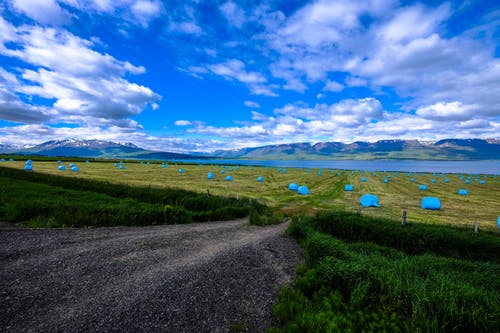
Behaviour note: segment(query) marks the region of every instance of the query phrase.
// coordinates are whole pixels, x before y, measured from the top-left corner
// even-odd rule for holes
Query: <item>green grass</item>
[[[125,170],[120,170],[108,162],[77,163],[80,172],[58,171],[55,161],[34,161],[33,168],[36,172],[22,172],[24,162],[20,161],[0,165],[0,219],[30,226],[76,226],[141,225],[221,220],[250,215],[251,223],[263,225],[278,222],[287,216],[293,219],[289,231],[299,242],[306,252],[307,264],[299,269],[298,278],[294,287],[284,289],[275,308],[277,324],[269,332],[495,332],[500,318],[500,252],[496,221],[499,214],[500,178],[484,177],[487,184],[481,185],[475,179],[468,185],[457,175],[447,175],[448,184],[441,177],[428,174],[381,173],[377,174],[334,170],[316,170],[290,169],[285,173],[272,168],[242,167],[225,168],[225,174],[220,173],[223,166],[178,165],[170,164],[166,169],[157,164],[125,163]],[[422,196],[438,196],[442,203],[442,211],[429,211],[419,208]],[[361,208],[358,199],[365,193],[374,193],[380,197],[381,208]],[[309,186],[310,195],[302,196],[287,189],[290,182]],[[402,210],[407,210],[408,224],[403,226],[398,222]],[[459,188],[468,189],[470,196],[462,197],[457,194]],[[344,184],[354,184],[355,192],[344,192]],[[472,232],[472,224],[479,224],[481,232],[476,234]],[[427,184],[428,190],[423,192],[418,189],[418,184]],[[207,171],[215,174],[215,180],[207,180]],[[233,175],[233,182],[225,181],[225,175]],[[237,330],[244,327],[237,323],[230,329]],[[262,175],[266,181],[260,183],[255,179]],[[383,179],[390,175],[389,183],[383,183]]]
[[[446,236],[452,240],[446,243],[436,243],[435,234],[432,226],[426,226],[413,235],[413,240],[430,246],[424,255],[409,255],[412,244],[403,242],[394,246],[387,246],[387,239],[364,235],[362,243],[353,235],[363,230],[358,228],[348,229],[348,223],[355,221],[364,222],[363,229],[371,229],[373,222],[390,223],[385,221],[359,216],[349,219],[349,214],[344,214],[345,224],[335,222],[341,217],[333,215],[322,214],[316,217],[294,221],[289,229],[291,234],[298,239],[307,254],[307,264],[299,270],[295,287],[283,289],[275,308],[275,316],[279,324],[269,330],[274,333],[282,332],[497,332],[500,319],[500,279],[499,251],[488,253],[493,257],[491,262],[469,261],[469,253],[455,253],[455,258],[440,256],[449,253],[450,244],[470,245],[454,228],[441,227],[441,231],[449,231]],[[328,216],[332,216],[331,229],[346,234],[352,233],[348,242],[334,237],[323,230]],[[486,236],[475,243],[475,250],[489,252],[492,240]],[[396,228],[397,222],[393,221],[392,227],[386,225],[384,229]],[[500,242],[495,238],[497,247]]]
[[[482,176],[486,183],[481,185],[473,179],[471,184],[467,184],[457,175],[447,175],[448,183],[438,175],[420,173],[411,176],[404,173],[377,173],[375,177],[370,173],[343,171],[338,175],[339,170],[324,169],[320,177],[317,169],[311,169],[309,173],[302,169],[287,168],[287,173],[279,172],[274,168],[255,167],[251,168],[242,166],[238,170],[235,165],[232,172],[227,168],[225,174],[221,174],[222,166],[179,165],[169,164],[167,168],[161,168],[161,164],[144,164],[125,162],[125,170],[120,170],[111,163],[77,163],[80,170],[77,174],[67,171],[58,171],[56,162],[36,161],[32,165],[35,171],[47,174],[65,175],[71,179],[89,179],[137,187],[150,187],[154,189],[162,189],[171,188],[211,194],[228,198],[252,198],[260,201],[287,216],[302,215],[313,215],[318,211],[336,209],[357,212],[363,215],[388,218],[398,220],[402,210],[406,210],[409,223],[434,224],[466,227],[472,230],[474,224],[478,224],[480,230],[497,231],[497,218],[500,214],[500,177]],[[423,210],[420,206],[422,196],[435,196],[441,199],[442,209],[438,211]],[[365,193],[372,193],[379,196],[381,208],[364,208],[359,205],[359,197]],[[290,181],[309,186],[310,194],[304,197],[286,189]],[[12,163],[6,162],[0,165],[20,169],[24,166],[23,160]],[[344,184],[354,184],[354,192],[343,192]],[[468,189],[469,196],[459,196],[457,193],[460,188]],[[215,180],[207,180],[208,171],[215,173]],[[428,191],[419,191],[419,184],[427,184]],[[233,175],[233,182],[225,181],[225,175]],[[387,184],[382,182],[385,176],[392,176]],[[257,182],[256,178],[261,175],[265,180],[261,183]],[[361,177],[366,177],[368,182],[361,182]],[[430,183],[431,179],[437,179],[436,184]],[[184,173],[177,172],[182,166]],[[415,182],[410,182],[411,177],[415,178]]]
[[[261,212],[254,220],[257,224],[263,220],[271,220],[272,212],[255,200],[231,198],[197,193],[178,189],[157,189],[149,187],[135,187],[92,180],[35,173],[0,167],[0,219],[6,221],[34,227],[59,227],[70,226],[75,227],[94,226],[140,225],[183,223],[225,220],[248,216],[254,210]]]

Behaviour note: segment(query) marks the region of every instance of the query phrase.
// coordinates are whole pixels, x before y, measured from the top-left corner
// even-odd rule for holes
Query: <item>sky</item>
[[[241,1],[79,0],[0,0],[0,144],[32,146],[51,139],[94,139],[133,144],[146,149],[177,152],[202,152],[286,143],[332,141],[349,142],[388,139],[413,139],[432,141],[447,138],[500,138],[500,6],[497,1],[470,0],[460,1],[334,0],[301,1],[295,0]]]

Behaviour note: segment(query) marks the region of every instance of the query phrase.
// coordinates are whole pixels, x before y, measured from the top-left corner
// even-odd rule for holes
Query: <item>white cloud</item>
[[[362,87],[367,86],[367,82],[365,79],[358,77],[354,77],[350,76],[345,79],[345,81],[346,85],[350,87]]]
[[[251,92],[256,95],[277,96],[267,84],[266,86],[267,80],[265,76],[257,72],[247,71],[243,62],[237,59],[231,59],[223,63],[208,65],[207,68],[213,73],[229,80],[235,80],[247,85]]]
[[[428,119],[449,121],[452,120],[466,120],[471,118],[475,114],[477,107],[473,105],[463,105],[461,102],[455,101],[446,103],[440,102],[427,106],[417,109],[416,114],[424,118]]]
[[[248,107],[255,108],[260,108],[260,104],[254,101],[252,101],[246,100],[245,102],[244,100],[244,105]]]
[[[244,11],[233,2],[231,1],[227,1],[219,7],[220,11],[222,12],[224,16],[231,25],[237,28],[241,28],[242,27],[246,20],[245,14]]]
[[[419,38],[426,37],[434,33],[439,25],[450,15],[449,4],[446,3],[433,10],[427,10],[421,5],[417,5],[400,9],[395,14],[392,20],[382,26],[378,33],[381,38],[391,42],[401,42],[410,41]]]
[[[186,34],[199,35],[203,33],[203,31],[195,22],[191,21],[185,21],[181,22],[171,22],[169,26],[169,31],[173,32],[182,33]]]
[[[161,99],[151,89],[128,81],[122,77],[126,74],[140,74],[146,70],[142,67],[133,65],[125,61],[120,61],[107,54],[102,54],[93,50],[91,41],[79,38],[68,32],[55,29],[26,25],[19,28],[4,23],[3,26],[9,29],[9,40],[4,40],[0,47],[0,54],[20,60],[27,64],[25,69],[18,68],[19,75],[3,71],[3,77],[16,76],[17,83],[10,82],[9,86],[15,93],[55,100],[50,111],[50,121],[76,122],[82,124],[92,124],[107,121],[122,127],[131,125],[125,118],[140,113],[147,105]],[[18,100],[17,107],[25,107],[34,118],[37,113],[40,121],[47,120],[49,113],[41,108],[32,107]],[[1,114],[5,118],[14,122],[12,112],[8,112],[8,106],[4,104]],[[29,118],[20,114],[17,121],[28,122]]]
[[[15,10],[24,14],[30,18],[40,23],[45,24],[54,25],[58,25],[70,23],[71,19],[71,14],[65,10],[60,7],[58,3],[54,0],[12,0],[11,4]]]
[[[192,124],[192,122],[187,120],[178,120],[174,122],[174,125],[177,126],[191,126]]]
[[[337,82],[328,80],[328,81],[325,82],[325,87],[324,85],[323,91],[341,92],[344,88],[345,87],[341,84]]]
[[[159,17],[163,9],[163,4],[159,1],[141,0],[135,2],[131,7],[131,11],[136,19],[140,22],[143,27],[147,27],[150,21],[151,21],[155,18]]]

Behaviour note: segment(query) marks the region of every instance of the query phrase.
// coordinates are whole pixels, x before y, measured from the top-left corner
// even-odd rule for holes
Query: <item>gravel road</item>
[[[0,332],[263,332],[272,322],[272,306],[281,287],[293,280],[296,265],[303,260],[300,249],[295,242],[284,234],[287,224],[265,227],[249,226],[247,218],[235,221],[166,226],[81,229],[21,229],[0,223]]]

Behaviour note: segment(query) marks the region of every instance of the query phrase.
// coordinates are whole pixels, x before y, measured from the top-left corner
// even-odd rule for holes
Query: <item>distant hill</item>
[[[211,153],[212,157],[229,158],[281,159],[411,159],[434,160],[500,160],[500,140],[490,139],[486,140],[480,139],[447,139],[434,142],[423,142],[416,140],[382,140],[375,142],[365,142],[359,141],[351,143],[332,142],[306,143],[297,143],[273,145],[251,148],[246,148],[235,150],[221,150]]]
[[[375,142],[369,142],[359,141],[351,143],[332,142],[300,143],[283,144],[233,150],[219,150],[212,153],[201,153],[183,154],[168,152],[154,151],[142,149],[131,143],[117,143],[99,140],[82,140],[69,139],[49,141],[29,148],[21,148],[0,144],[0,153],[13,153],[27,155],[34,155],[72,157],[145,159],[154,160],[216,158],[275,159],[355,159],[359,160],[380,159],[452,160],[500,160],[500,140],[490,139],[447,139],[434,142],[424,142],[416,140],[382,140]]]
[[[20,149],[11,149],[3,151],[0,145],[0,151],[6,153],[13,153],[25,155],[37,155],[59,157],[78,157],[101,158],[124,158],[160,160],[173,159],[186,159],[201,158],[198,156],[167,152],[159,152],[142,149],[131,143],[124,144],[99,140],[83,140],[67,139],[65,140],[58,140],[48,141],[30,148]]]

